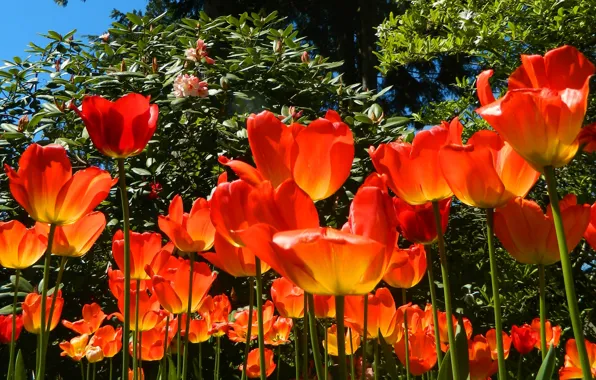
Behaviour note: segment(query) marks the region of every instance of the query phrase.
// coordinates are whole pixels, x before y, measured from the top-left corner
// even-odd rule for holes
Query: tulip
[[[12,337],[13,326],[12,328],[13,316],[11,315],[0,315],[0,344],[10,344]],[[17,315],[15,323],[15,341],[18,340],[23,327],[23,319],[22,315]]]
[[[583,236],[592,248],[595,249],[596,245],[596,202],[591,207],[589,223],[583,235]],[[569,224],[569,222],[566,224],[565,225]],[[566,235],[567,237],[567,232]]]
[[[335,324],[326,329],[326,340],[323,340],[322,343],[323,347],[326,347],[328,355],[337,357],[339,356],[338,349],[338,341],[337,326]],[[347,328],[345,338],[345,355],[351,355],[357,350],[361,343],[361,339],[359,333],[353,330],[354,329]],[[351,337],[351,343],[350,340],[350,335]]]
[[[158,273],[151,276],[153,287],[161,305],[172,314],[179,314],[187,312],[187,300],[191,297],[190,308],[190,312],[196,311],[200,306],[205,296],[208,292],[213,282],[217,276],[217,272],[212,272],[207,264],[194,262],[192,268],[193,284],[192,293],[189,293],[189,280],[191,269],[190,262],[181,258],[176,258],[171,256],[166,264]]]
[[[230,322],[230,329],[228,332],[228,338],[234,342],[246,342],[247,336],[249,333],[248,321],[249,317],[249,311],[246,309],[234,313],[233,318],[233,322]],[[274,313],[274,304],[270,301],[266,301],[263,307],[263,329],[266,335],[270,329],[274,321],[273,315]],[[250,331],[250,340],[256,339],[258,326],[257,321],[257,310],[253,310],[252,315]]]
[[[154,328],[158,322],[162,320],[164,316],[160,312],[160,302],[157,295],[154,293],[149,295],[146,290],[131,290],[130,293],[131,298],[136,300],[138,291],[138,322],[135,317],[131,319],[130,329],[134,331],[146,331]],[[113,316],[117,317],[120,321],[124,321],[124,316],[123,316],[125,307],[123,294],[121,292],[117,297],[120,313],[114,313],[107,317],[109,320]],[[137,315],[136,308],[136,302],[131,302],[129,311],[131,316]]]
[[[397,309],[391,292],[386,288],[378,288],[374,294],[368,294],[367,312],[367,338],[377,338],[379,334],[385,338],[392,336],[396,327]],[[345,300],[345,322],[349,325],[360,335],[364,335],[364,300],[362,296],[348,296]],[[390,341],[389,344],[395,343]]]
[[[545,321],[546,340],[547,344],[547,350],[550,349],[551,345],[558,347],[560,341],[561,331],[561,326],[552,326],[550,321]],[[532,330],[539,336],[540,332],[540,321],[539,317],[532,320],[531,326]],[[540,345],[540,341],[538,340],[535,345],[536,349],[541,349]]]
[[[259,349],[254,349],[248,354],[247,365],[246,373],[248,378],[259,378],[261,373],[260,364],[260,356]],[[268,378],[272,374],[276,367],[274,360],[274,355],[273,351],[269,349],[265,349],[265,362],[266,364],[265,373]],[[240,365],[239,368],[240,371],[244,371],[244,365]]]
[[[475,133],[468,141],[466,145],[458,144],[447,145],[440,149],[439,159],[444,177],[454,194],[464,203],[473,207],[486,208],[494,208],[503,206],[510,200],[517,196],[524,197],[538,180],[540,174],[535,170],[496,133],[488,130],[482,130]]]
[[[106,219],[104,214],[100,212],[93,212],[84,216],[73,224],[66,225],[57,227],[54,235],[52,247],[52,254],[65,257],[81,257],[89,251],[102,233],[106,225]],[[45,232],[49,234],[49,226],[44,225]]]
[[[493,360],[498,360],[498,350],[496,340],[496,329],[491,329],[486,332],[486,339],[489,345],[491,352],[491,356]],[[504,354],[504,358],[507,359],[509,355],[512,339],[507,333],[503,331],[502,335]],[[468,340],[470,337],[468,335]]]
[[[59,344],[59,346],[63,351],[60,356],[68,356],[72,359],[76,361],[80,361],[85,355],[87,345],[89,338],[89,334],[84,334],[73,338],[67,342],[66,341]]]
[[[104,359],[104,355],[102,349],[99,347],[91,346],[87,346],[85,350],[85,356],[89,364],[90,363],[96,363],[101,361]]]
[[[397,229],[406,240],[416,243],[429,245],[437,241],[437,234],[432,203],[428,202],[424,204],[413,206],[398,197],[393,197],[393,203],[398,225]],[[451,202],[451,198],[447,198],[439,202],[439,207],[441,218],[441,228],[443,232],[447,229]]]
[[[293,325],[293,320],[290,318],[274,317],[273,324],[272,322],[271,327],[265,336],[264,339],[265,344],[276,346],[282,345],[290,342],[289,338]]]
[[[136,379],[139,380],[145,380],[143,368],[139,367],[136,372],[137,374]],[[135,379],[135,372],[131,369],[129,369],[128,372],[128,380],[132,380]]]
[[[139,344],[139,348],[137,351],[138,359],[145,361],[157,361],[162,359],[164,355],[164,332],[162,328],[158,327],[155,327],[151,329],[141,332],[138,339]],[[129,342],[129,351],[130,355],[133,355],[133,342]]]
[[[439,201],[449,198],[453,195],[440,169],[439,156],[439,149],[447,143],[461,143],[461,125],[455,118],[450,125],[445,122],[438,126],[417,133],[411,144],[399,140],[388,144],[382,144],[377,148],[371,147],[368,151],[377,172],[387,176],[387,184],[396,195],[411,205],[420,205],[434,201]]]
[[[22,304],[23,313],[22,316],[25,329],[29,332],[35,334],[40,334],[41,330],[41,296],[37,293],[29,293]],[[50,325],[49,331],[52,331],[58,324],[64,303],[64,299],[62,297],[61,291],[58,291],[55,306]],[[49,312],[52,301],[52,298],[56,295],[48,296],[46,301],[45,326],[47,326],[49,322]]]
[[[189,323],[189,327],[188,342],[195,344],[204,342],[208,340],[210,336],[209,330],[210,326],[208,319],[191,319]],[[179,319],[177,323],[181,323],[181,336],[187,336],[185,328],[186,324],[186,314],[182,314]]]
[[[409,333],[408,342],[408,352],[409,370],[412,375],[419,376],[431,370],[435,365],[437,361],[437,353],[435,349],[435,340],[432,334],[421,330],[414,333]],[[401,363],[406,363],[405,341],[402,337],[395,345],[395,351]]]
[[[227,332],[228,328],[228,317],[231,310],[231,306],[230,302],[228,298],[225,294],[221,294],[212,298],[211,306],[208,311],[209,314],[208,319],[211,323],[211,325],[209,333],[216,337],[221,337]],[[211,298],[208,295],[203,305],[207,304],[207,298]]]
[[[579,141],[580,149],[587,153],[594,153],[596,150],[596,122],[591,124],[583,127],[578,137]]]
[[[474,337],[474,339],[468,341],[468,352],[470,375],[469,380],[485,380],[493,375],[497,372],[498,368],[497,362],[493,360],[491,350],[487,340],[483,335],[478,335]]]
[[[65,150],[61,145],[51,144],[43,147],[35,143],[30,145],[20,157],[18,172],[5,164],[5,168],[9,181],[10,191],[17,202],[25,209],[34,220],[49,224],[62,225],[71,224],[88,214],[107,197],[111,188],[115,182],[111,178],[109,173],[96,167],[90,167],[72,174],[72,167]]]
[[[82,311],[83,319],[75,322],[70,322],[66,320],[63,320],[62,323],[65,327],[79,334],[87,334],[91,335],[97,331],[106,317],[106,314],[102,310],[100,306],[96,302],[91,304],[87,304],[83,306]]]
[[[438,312],[439,328],[441,347],[442,351],[446,352],[449,347],[447,319],[447,314],[444,312]],[[470,339],[472,335],[473,331],[472,325],[468,318],[462,317],[463,321],[464,329],[466,333],[468,339]],[[452,325],[456,328],[458,324],[457,318],[452,317]]]
[[[304,291],[300,288],[296,286],[290,281],[284,277],[273,280],[271,287],[271,297],[276,308],[281,317],[288,318],[302,318],[304,315]]]
[[[158,118],[158,105],[149,103],[150,98],[134,93],[130,93],[112,102],[100,96],[85,96],[80,110],[72,103],[71,108],[80,116],[95,147],[104,155],[114,158],[124,158],[137,155],[141,153],[155,132]]]
[[[200,252],[209,250],[214,245],[215,229],[210,218],[210,213],[209,202],[202,198],[199,198],[194,202],[190,213],[184,213],[182,199],[179,195],[176,195],[171,202],[169,208],[169,214],[166,216],[159,216],[158,221],[159,228],[162,230],[181,252]]]
[[[336,316],[335,300],[334,296],[317,295],[313,295],[314,305],[314,309],[315,317],[323,319],[328,318],[335,318]]]
[[[513,345],[518,352],[522,355],[525,355],[532,351],[540,339],[536,331],[532,329],[530,325],[525,324],[520,327],[514,325],[512,326],[511,335]]]
[[[108,282],[108,286],[112,294],[116,298],[123,297],[124,291],[124,275],[122,271],[118,270],[113,270],[110,265],[107,270]],[[137,284],[139,285],[138,289],[143,291],[151,288],[151,280],[142,280]],[[131,282],[131,290],[136,290],[137,286],[136,282]]]
[[[425,275],[427,267],[426,253],[423,245],[419,244],[415,244],[406,249],[401,249],[396,247],[391,259],[390,263],[382,279],[393,287],[406,289],[411,288],[418,284]]]
[[[0,222],[0,266],[19,270],[28,268],[37,262],[43,255],[47,247],[47,236],[41,223],[37,223],[34,227],[28,229],[18,221],[15,220],[7,222]]]
[[[488,79],[492,74],[492,69],[481,73],[477,82],[479,96],[482,107],[476,110],[511,146],[521,156],[537,170],[543,171],[546,166],[561,167],[567,164],[575,155],[579,145],[578,138],[586,110],[590,76],[595,73],[595,66],[583,55],[572,46],[565,46],[546,52],[544,57],[536,55],[522,55],[522,65],[509,77],[508,92],[502,98],[495,100],[489,85]]]
[[[566,352],[564,366],[559,371],[559,380],[576,379],[580,379],[584,378],[582,374],[581,365],[575,339],[569,339],[566,344]],[[585,343],[592,377],[596,377],[596,344],[590,342],[586,340]]]
[[[532,201],[520,198],[516,198],[502,208],[495,210],[495,233],[507,251],[518,261],[525,264],[533,264],[548,265],[558,262],[560,258],[555,227],[550,207],[543,213],[539,205]],[[590,215],[589,205],[578,205],[575,195],[569,194],[561,201],[561,209],[568,249],[570,253],[580,241],[589,222]]]
[[[252,277],[256,276],[255,256],[247,247],[237,247],[230,243],[220,234],[216,234],[215,239],[215,252],[204,252],[201,256],[218,268],[235,277]],[[271,268],[265,262],[261,262],[261,274],[266,272]]]
[[[98,329],[95,333],[91,339],[89,343],[92,346],[99,347],[102,351],[104,357],[111,358],[118,354],[122,348],[122,328],[114,329],[114,326],[107,325]]]
[[[162,247],[162,238],[160,234],[147,232],[144,233],[130,232],[130,273],[131,279],[138,280],[146,280],[151,278],[146,270],[146,266],[150,266],[161,251],[167,251],[170,255],[173,250],[173,244],[168,244]],[[124,235],[122,230],[118,230],[113,236],[112,245],[112,254],[119,268],[124,268]],[[153,271],[161,269],[159,268],[152,268]]]

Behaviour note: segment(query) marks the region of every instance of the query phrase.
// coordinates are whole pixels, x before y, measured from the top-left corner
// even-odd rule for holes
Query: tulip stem
[[[161,371],[163,375],[161,375],[167,377],[167,363],[168,365],[167,354],[168,342],[170,326],[170,317],[169,312],[166,317],[165,333],[164,335],[163,356],[161,362],[162,371]]]
[[[325,332],[325,344],[324,351],[325,349],[324,358],[324,365],[325,371],[324,376],[324,380],[328,380],[328,368],[329,364],[328,351],[328,341],[329,337],[327,328],[328,327],[324,326]]]
[[[304,298],[304,312],[303,323],[302,338],[303,358],[302,365],[303,379],[308,379],[308,320],[308,305],[307,300],[306,293],[305,291]]]
[[[190,325],[190,321],[192,309],[192,298],[193,276],[193,270],[194,266],[195,258],[193,253],[189,253],[190,258],[189,283],[188,296],[187,307],[187,311],[185,325],[185,337],[184,346],[183,365],[182,376],[183,380],[186,380],[187,376],[188,348],[189,339],[190,331],[189,333]],[[199,373],[201,373],[202,378],[202,369],[199,365]]]
[[[49,337],[49,333],[51,326],[52,317],[55,310],[56,298],[57,300],[56,294],[60,291],[60,287],[62,283],[62,278],[65,270],[65,266],[69,257],[63,256],[61,258],[59,270],[57,277],[56,284],[53,291],[52,296],[52,300],[51,305],[49,310],[48,321],[46,329],[46,334],[45,338],[46,340],[45,344],[47,345]]]
[[[89,380],[90,380],[90,373],[91,363],[87,363],[86,375],[86,379]]]
[[[517,375],[516,379],[521,380],[522,368],[523,355],[520,354],[519,357],[518,362],[518,366]]]
[[[435,340],[435,346],[437,357],[438,369],[440,367],[442,360],[442,353],[440,339],[440,335],[438,315],[436,293],[433,270],[433,264],[432,249],[429,244],[427,247],[427,253],[428,257],[427,264],[427,271],[429,282],[429,287],[430,291],[433,320]]]
[[[202,380],[203,378],[202,365],[203,356],[202,351],[202,342],[201,342],[199,343],[198,344],[198,349],[199,353],[198,357],[199,367],[198,376],[199,374],[199,380]],[[187,341],[188,339],[188,335],[191,333],[187,333],[186,336]],[[185,350],[185,355],[186,357],[187,353]]]
[[[349,328],[348,332],[349,332],[350,352],[351,352],[350,359],[351,375],[351,379],[356,379],[355,372],[355,367],[354,356],[355,356],[353,344],[352,335],[352,328]]]
[[[49,275],[51,259],[51,254],[56,226],[55,224],[51,224],[48,236],[48,243],[45,255],[43,278],[43,282],[41,304],[40,332],[39,341],[40,346],[39,353],[39,364],[36,379],[43,380],[45,377],[46,342],[44,338],[45,334],[46,320],[46,305],[49,279]]]
[[[257,312],[258,334],[259,357],[260,375],[260,380],[266,380],[266,369],[265,350],[264,337],[263,314],[262,282],[261,265],[261,260],[255,256],[256,277],[255,275],[256,283]]]
[[[113,359],[111,356],[109,359],[109,379],[112,380],[113,372]]]
[[[92,375],[93,380],[97,379],[96,378],[96,363],[93,363],[93,377]]]
[[[248,356],[250,349],[250,343],[252,336],[252,325],[253,323],[252,318],[253,314],[254,292],[254,281],[252,277],[249,277],[248,281],[249,283],[249,297],[248,314],[248,318],[246,336],[245,354],[243,366],[242,377],[243,380],[247,378],[247,364]]]
[[[276,379],[279,380],[280,378],[280,373],[281,355],[281,348],[279,345],[277,348],[277,358],[278,356],[276,371]]]
[[[452,321],[453,319],[451,294],[448,263],[445,249],[445,245],[441,222],[441,216],[437,200],[432,202],[435,221],[435,225],[437,233],[437,241],[440,258],[442,277],[444,292],[444,297],[447,321]],[[456,349],[449,350],[451,358],[452,375],[454,380],[459,380],[459,364],[456,353]],[[455,347],[455,333],[453,323],[447,323],[448,337],[450,347]]]
[[[406,378],[409,380],[410,378],[410,365],[409,342],[409,332],[407,314],[407,306],[404,309],[404,338],[405,354],[405,358]],[[407,303],[407,293],[406,295],[407,290],[404,288],[402,288],[402,296],[404,305],[408,304]]]
[[[176,373],[176,379],[180,379],[181,364],[180,360],[182,351],[181,350],[181,319],[182,313],[178,314],[177,333],[177,352]]]
[[[363,305],[364,313],[363,326],[362,349],[362,365],[361,380],[365,380],[366,366],[367,344],[367,339],[368,331],[367,333],[368,315],[368,294],[363,295]]]
[[[85,380],[85,376],[83,362],[82,360],[79,361],[81,373],[81,379],[84,380]],[[111,375],[110,378],[111,380]]]
[[[118,158],[117,161],[118,166],[119,186],[121,197],[123,220],[124,250],[124,309],[123,346],[127,346],[129,341],[130,327],[130,248],[130,239],[129,232],[130,228],[129,211],[129,205],[126,182],[125,163],[123,158]],[[123,378],[127,372],[128,374],[129,356],[127,350],[123,350],[122,376]]]
[[[216,340],[216,344],[215,363],[215,367],[214,380],[219,380],[220,357],[220,341],[221,337],[217,335]]]
[[[338,356],[339,380],[347,380],[347,373],[345,353],[345,336],[344,319],[344,315],[345,297],[336,295],[335,297],[336,307],[337,332],[338,352]]]
[[[16,343],[16,319],[17,313],[16,313],[18,298],[18,288],[20,277],[20,271],[18,268],[15,273],[14,292],[13,301],[12,316],[11,337],[10,346],[9,363],[8,380],[11,380],[14,376],[14,369],[15,371],[14,362],[14,355]]]
[[[298,326],[297,323],[294,323],[294,332],[295,354],[295,373],[296,379],[300,379],[300,363],[299,359],[300,353],[299,332]]]
[[[539,273],[539,285],[540,323],[540,339],[541,355],[543,362],[547,353],[546,330],[546,309],[545,276],[545,270],[544,265],[540,264],[538,265]]]
[[[307,298],[308,308],[308,313],[309,327],[311,339],[311,344],[313,352],[315,366],[317,378],[322,379],[323,377],[323,371],[319,346],[320,345],[318,337],[315,314],[314,307],[314,295],[305,292],[305,297]]]
[[[585,343],[582,324],[575,290],[572,266],[569,255],[560,208],[557,190],[557,185],[554,168],[551,166],[545,166],[544,172],[552,210],[552,214],[557,237],[566,294],[567,302],[578,353],[579,360],[581,364],[583,378],[588,379],[592,376]]]
[[[495,324],[498,361],[498,378],[501,380],[505,380],[507,377],[507,373],[504,354],[504,349],[502,333],[501,307],[497,266],[494,242],[494,209],[490,208],[486,208],[487,230],[487,239],[489,255],[491,279],[492,285],[494,308]]]
[[[374,340],[373,341],[373,346],[374,366],[374,380],[378,380],[379,378],[379,368],[380,366],[379,357],[378,340],[376,339]]]
[[[140,281],[138,278],[136,281],[135,304],[135,309],[134,322],[135,329],[133,333],[133,379],[138,380],[138,376],[137,372],[138,366],[138,357],[137,353],[138,351],[138,347],[139,325],[138,327],[139,319],[139,307],[140,285]]]

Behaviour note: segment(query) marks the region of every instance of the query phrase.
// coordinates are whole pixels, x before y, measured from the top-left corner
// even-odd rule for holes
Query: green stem
[[[45,343],[47,347],[49,336],[49,332],[51,327],[51,323],[55,307],[57,297],[56,296],[60,290],[60,287],[62,283],[62,278],[65,270],[65,266],[69,257],[62,256],[60,263],[59,271],[57,277],[56,284],[53,291],[51,305],[49,311],[48,320],[45,337],[46,341]]]
[[[131,277],[130,270],[130,239],[129,232],[130,228],[129,213],[129,206],[126,182],[125,163],[123,158],[117,159],[119,180],[119,186],[121,197],[121,204],[123,216],[124,253],[124,311],[123,344],[126,348],[129,342],[130,326],[130,281]],[[129,366],[129,356],[127,350],[123,350],[122,373],[122,377],[125,377],[128,372]]]
[[[409,332],[407,316],[407,307],[404,310],[404,336],[405,354],[405,358],[406,378],[409,380],[410,378],[410,365],[409,342]],[[405,305],[407,304],[406,289],[402,287],[402,292],[403,304]]]
[[[316,321],[314,309],[314,297],[312,294],[304,292],[306,299],[307,297],[308,308],[308,312],[309,328],[311,339],[311,345],[313,352],[315,366],[317,378],[322,379],[323,377],[323,371],[319,346],[320,344],[318,339],[318,335],[316,325]]]
[[[109,379],[112,380],[113,378],[113,359],[111,356],[109,359]]]
[[[139,356],[138,360],[137,369],[139,372],[139,374],[142,370],[143,363],[142,356],[142,332],[139,332],[138,337],[138,346],[140,351],[139,352]],[[140,374],[139,376],[139,380],[140,378]]]
[[[189,285],[187,305],[187,310],[185,328],[185,334],[184,349],[183,362],[182,379],[186,380],[187,376],[188,350],[190,322],[191,315],[192,301],[193,274],[193,270],[195,258],[193,253],[189,253],[190,258]],[[203,374],[202,373],[202,369],[199,365],[199,373]]]
[[[304,314],[303,321],[302,340],[303,358],[302,363],[302,367],[303,379],[308,379],[308,311],[307,298],[305,293],[304,295]]]
[[[447,326],[449,343],[450,347],[455,347],[455,333],[452,321],[453,319],[452,306],[451,291],[449,277],[449,271],[444,239],[441,223],[441,216],[437,200],[432,202],[435,221],[435,225],[437,233],[437,241],[440,258],[442,276],[444,291],[444,295],[446,314]],[[453,379],[459,380],[459,365],[455,349],[449,350],[451,358],[451,363]]]
[[[138,278],[136,281],[135,304],[135,308],[134,323],[135,329],[133,332],[133,379],[138,380],[138,357],[137,353],[138,349],[138,340],[139,332],[138,330],[139,312],[140,280]]]
[[[86,378],[88,380],[90,380],[90,373],[91,363],[87,363]]]
[[[266,370],[265,349],[264,338],[263,315],[262,281],[261,268],[261,263],[260,259],[255,257],[256,277],[255,275],[256,283],[257,312],[258,334],[259,357],[260,375],[260,380],[266,380]]]
[[[199,371],[199,380],[201,380],[203,379],[202,366],[202,359],[203,361],[202,354],[202,343],[201,341],[198,345],[198,349],[199,353],[198,352]],[[186,357],[187,353],[185,350],[185,355]],[[188,336],[187,334],[187,338],[188,340]]]
[[[162,367],[162,372],[164,377],[167,378],[167,366],[168,362],[167,357],[168,346],[167,344],[169,336],[170,322],[170,317],[169,312],[166,317],[166,321],[164,339],[163,351],[163,355],[161,363]]]
[[[277,380],[281,379],[280,378],[280,373],[281,355],[281,348],[279,345],[277,348],[277,357],[278,357],[276,369],[276,376]]]
[[[523,357],[520,353],[519,357],[518,364],[517,376],[516,379],[519,380],[523,379],[521,378],[522,370],[522,365]]]
[[[427,271],[429,282],[429,286],[431,298],[431,302],[433,319],[436,351],[438,367],[439,369],[442,361],[442,353],[440,339],[440,335],[438,315],[436,293],[433,270],[433,262],[432,249],[430,245],[427,245]]]
[[[584,379],[590,379],[592,375],[584,339],[583,328],[580,315],[574,284],[573,272],[566,240],[565,236],[565,232],[561,215],[554,168],[548,165],[544,170],[552,210],[552,214],[557,237],[565,288],[568,307],[577,348],[578,354],[582,369],[582,374]]]
[[[351,379],[356,379],[355,370],[355,366],[354,355],[355,357],[354,350],[352,336],[352,328],[347,329],[349,333],[350,353],[351,351],[350,359]]]
[[[56,224],[51,224],[48,236],[48,245],[45,253],[45,257],[43,277],[43,285],[41,299],[40,335],[39,340],[40,344],[39,363],[36,379],[43,380],[45,379],[45,365],[46,351],[47,347],[45,338],[46,316],[46,307],[50,268],[53,240],[56,228]]]
[[[215,363],[215,367],[214,380],[219,380],[220,357],[220,350],[221,346],[220,345],[220,341],[221,337],[217,335],[216,340],[216,344]]]
[[[176,379],[180,379],[181,366],[181,362],[180,361],[182,352],[181,349],[181,318],[182,314],[178,314],[177,335],[177,352],[176,373]]]
[[[363,304],[364,314],[363,325],[362,348],[362,365],[361,380],[365,380],[366,366],[367,344],[367,337],[368,333],[367,331],[368,325],[367,327],[368,321],[368,294],[364,295]]]
[[[96,363],[93,363],[93,374],[92,379],[95,380],[96,378]]]
[[[376,339],[372,341],[373,343],[373,352],[374,380],[378,380],[379,378],[379,368],[380,366],[379,359],[378,340]]]
[[[84,380],[85,380],[85,375],[83,366],[83,362],[82,360],[80,361],[79,362],[81,373],[81,379]],[[111,376],[110,375],[110,380],[111,380]]]
[[[246,335],[245,354],[243,366],[242,378],[243,380],[247,378],[247,365],[248,355],[250,351],[250,343],[252,335],[252,318],[253,314],[254,294],[254,281],[252,277],[249,277],[248,281],[249,283],[249,296],[248,317],[247,330]]]
[[[295,373],[296,379],[300,379],[300,363],[299,359],[300,353],[299,332],[298,326],[297,323],[294,323],[294,329],[295,359]]]
[[[339,380],[347,380],[347,371],[345,353],[345,339],[344,316],[345,296],[335,296],[336,308],[337,332],[338,352],[338,356]]]
[[[14,355],[16,343],[16,318],[17,314],[16,312],[18,300],[18,288],[20,277],[20,271],[18,268],[15,273],[14,294],[13,300],[12,317],[12,326],[10,346],[9,363],[8,380],[11,380],[14,376],[15,365],[14,360]]]
[[[324,360],[324,369],[325,371],[324,376],[324,380],[328,379],[329,370],[328,366],[329,366],[328,344],[328,339],[329,339],[327,327],[325,325],[324,327],[325,331],[325,335]]]
[[[540,342],[542,360],[544,361],[547,353],[546,328],[546,309],[545,276],[545,269],[543,264],[538,265],[539,273],[539,278],[540,316]]]
[[[494,210],[491,208],[486,209],[487,227],[487,237],[489,256],[494,307],[496,338],[498,358],[498,378],[501,380],[505,380],[507,377],[507,373],[504,354],[504,349],[502,333],[501,307],[499,287],[498,273],[495,250],[494,243]]]

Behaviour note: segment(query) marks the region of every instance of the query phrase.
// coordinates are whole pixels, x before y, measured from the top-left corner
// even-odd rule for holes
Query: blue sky
[[[125,13],[134,9],[144,10],[148,0],[88,0],[84,3],[80,0],[69,0],[68,7],[61,7],[55,4],[53,0],[1,0],[3,16],[0,25],[0,62],[4,59],[11,59],[15,56],[25,56],[25,50],[29,42],[43,43],[44,39],[38,34],[53,30],[63,35],[73,29],[77,29],[76,36],[81,37],[88,34],[99,35],[107,30],[111,22],[110,13],[115,8]]]

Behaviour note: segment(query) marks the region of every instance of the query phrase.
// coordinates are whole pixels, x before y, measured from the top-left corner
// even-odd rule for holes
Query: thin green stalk
[[[95,380],[96,378],[96,363],[93,363],[93,374],[92,379]]]
[[[91,363],[87,363],[86,378],[88,380],[90,380],[90,373]]]
[[[441,223],[441,216],[438,203],[438,201],[432,202],[435,220],[435,224],[437,233],[437,241],[440,258],[444,295],[446,314],[446,321],[453,321],[451,291],[449,277],[449,271],[444,239]],[[459,364],[457,359],[456,350],[449,350],[451,357],[452,374],[454,380],[459,380]],[[447,323],[448,337],[450,347],[455,347],[455,331],[452,323]]]
[[[315,366],[317,378],[322,379],[323,377],[323,370],[319,346],[320,345],[317,331],[315,314],[314,309],[314,297],[312,294],[304,292],[306,299],[307,297],[308,309],[308,313],[309,327],[311,339],[311,345],[313,352]]]
[[[576,341],[578,356],[581,364],[583,379],[591,379],[591,368],[585,344],[582,324],[575,289],[572,267],[569,255],[560,208],[555,173],[553,166],[546,166],[544,170],[552,210],[552,214],[556,232],[564,280],[567,302],[573,330]]]
[[[300,379],[300,363],[299,359],[300,353],[299,332],[299,330],[297,324],[298,323],[294,323],[294,340],[295,348],[294,346],[295,352],[295,373],[296,379]]]
[[[546,328],[546,309],[545,276],[545,270],[544,265],[538,265],[539,273],[539,278],[540,316],[540,329],[541,355],[543,362],[545,358],[547,353]]]
[[[374,369],[374,380],[379,380],[379,370],[380,366],[379,355],[379,351],[378,346],[379,344],[377,339],[376,338],[373,342]]]
[[[252,320],[253,313],[254,295],[254,281],[252,277],[249,277],[248,281],[249,283],[249,298],[248,315],[248,319],[246,337],[245,354],[243,366],[242,379],[246,379],[247,373],[247,364],[248,356],[250,349],[250,343],[252,335],[252,325],[253,321]]]
[[[123,217],[124,251],[124,315],[123,338],[124,346],[128,345],[130,330],[130,245],[130,239],[129,232],[130,228],[129,213],[129,206],[125,174],[125,165],[124,158],[117,159],[119,178],[119,187],[120,191]],[[127,350],[123,350],[122,373],[123,378],[128,373],[129,365],[129,356]]]
[[[345,296],[335,296],[336,308],[337,332],[338,352],[338,356],[339,380],[347,380],[347,371],[345,353],[345,335],[344,320],[344,316]]]
[[[258,334],[259,359],[260,375],[260,380],[266,380],[266,369],[265,350],[264,337],[263,314],[262,282],[261,267],[261,262],[259,258],[255,257],[256,277],[255,275],[256,283],[257,312]]]
[[[39,338],[40,346],[38,370],[36,374],[36,379],[43,380],[45,379],[45,365],[46,351],[47,347],[45,338],[46,316],[46,306],[49,278],[49,274],[51,259],[51,254],[54,236],[56,228],[56,224],[51,224],[48,236],[48,245],[45,253],[45,257],[43,277],[43,283],[41,299],[40,337]]]
[[[142,358],[142,351],[139,351],[139,356],[137,368],[139,372],[139,374],[142,370],[143,361]],[[142,350],[142,332],[139,332],[138,342],[139,350]],[[139,376],[138,376],[139,378],[141,377]]]
[[[84,380],[85,380],[85,375],[83,366],[83,362],[82,360],[80,361],[79,362],[81,373],[81,379]],[[110,379],[111,380],[111,376]]]
[[[350,353],[351,351],[350,359],[351,379],[356,379],[355,370],[355,366],[354,355],[355,357],[352,336],[352,328],[347,329],[349,333]]]
[[[215,363],[215,367],[214,380],[219,380],[220,357],[220,350],[221,346],[220,345],[220,341],[221,337],[217,335],[216,340],[216,344]]]
[[[308,311],[307,298],[305,293],[304,300],[304,315],[303,319],[302,342],[303,356],[302,365],[302,369],[303,379],[308,379]]]
[[[202,354],[202,342],[198,344],[198,348],[199,354],[198,352],[199,371],[199,380],[201,380],[203,379],[202,366],[202,359],[203,361]],[[187,353],[185,350],[185,355],[186,357]],[[188,340],[188,335],[187,338]]]
[[[168,343],[170,324],[170,317],[169,312],[166,317],[166,325],[165,332],[164,336],[163,355],[160,365],[162,368],[162,372],[167,378],[167,363],[168,365],[167,355]]]
[[[280,378],[280,374],[281,356],[281,348],[279,345],[277,348],[277,356],[278,360],[277,361],[276,372],[276,376],[277,380],[281,379]]]
[[[405,360],[406,376],[407,380],[411,379],[410,378],[410,366],[409,343],[409,332],[407,314],[407,308],[404,309],[404,334],[405,356]],[[404,305],[407,304],[407,299],[406,292],[407,292],[405,288],[402,288],[402,296]]]
[[[498,272],[494,244],[494,209],[488,208],[486,209],[487,227],[487,237],[492,285],[494,308],[495,322],[496,338],[498,358],[498,378],[501,380],[505,380],[507,377],[506,363],[505,363],[503,339],[502,334],[501,305],[499,287]]]
[[[60,291],[60,287],[62,283],[62,278],[65,270],[65,266],[69,257],[63,256],[61,258],[59,270],[57,277],[56,283],[54,289],[51,303],[49,311],[48,320],[46,328],[46,332],[45,337],[46,341],[45,343],[47,347],[47,341],[49,338],[49,332],[51,327],[51,323],[55,307],[57,297],[55,295]]]
[[[185,329],[184,353],[183,358],[183,365],[182,376],[183,380],[186,380],[187,376],[188,351],[189,335],[192,301],[193,274],[193,270],[195,258],[193,253],[189,253],[190,258],[189,285],[189,289],[188,293],[187,310]],[[202,373],[202,369],[199,365],[199,372]]]
[[[113,359],[111,356],[109,359],[109,379],[112,380],[113,378]]]
[[[520,354],[519,356],[518,365],[517,375],[516,379],[519,380],[523,379],[522,378],[521,376],[522,372],[522,367],[523,355]]]
[[[365,380],[366,366],[367,344],[367,339],[368,331],[367,333],[368,315],[368,294],[364,295],[363,304],[364,314],[363,325],[362,348],[362,365],[361,380]]]
[[[431,302],[433,319],[436,350],[437,356],[437,361],[438,367],[439,369],[442,361],[442,353],[440,340],[440,336],[438,314],[437,306],[436,293],[433,270],[433,266],[432,247],[429,245],[427,245],[427,272],[429,281],[429,285],[431,297]]]
[[[328,339],[329,339],[327,327],[325,326],[324,325],[325,333],[325,343],[324,352],[325,350],[324,357],[324,367],[325,371],[324,376],[324,380],[328,380],[328,374],[329,370],[328,365],[329,367],[328,347]]]
[[[18,268],[15,273],[14,294],[13,300],[12,317],[12,326],[10,346],[9,363],[8,380],[11,380],[14,376],[15,365],[14,360],[14,355],[16,343],[16,313],[18,298],[18,288],[20,277],[20,271]]]
[[[134,323],[135,329],[133,332],[133,379],[138,380],[138,357],[137,353],[138,349],[138,340],[139,332],[138,330],[139,312],[140,280],[138,278],[136,281],[135,304],[135,308]]]
[[[181,364],[181,360],[180,362],[182,352],[181,349],[181,318],[182,314],[178,314],[177,335],[177,353],[176,372],[177,376],[175,377],[180,380]]]

